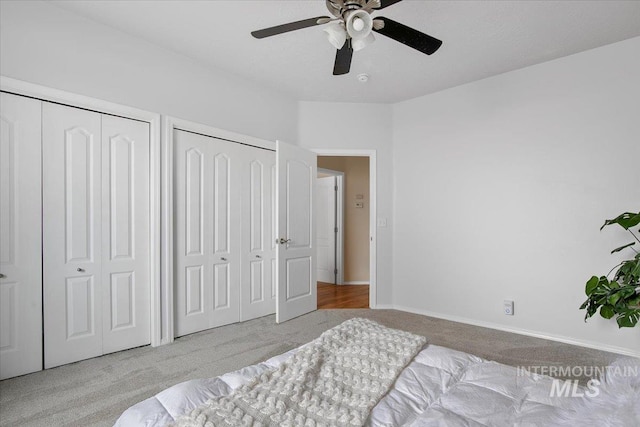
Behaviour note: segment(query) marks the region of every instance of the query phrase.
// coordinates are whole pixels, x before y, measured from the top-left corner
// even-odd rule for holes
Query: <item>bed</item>
[[[633,426],[640,425],[640,378],[626,378],[603,389],[597,389],[601,399],[595,402],[582,398],[589,389],[581,386],[569,392],[560,390],[552,377],[526,373],[516,368],[483,359],[470,354],[426,343],[424,339],[405,332],[389,329],[365,319],[352,319],[326,332],[317,340],[266,361],[215,378],[191,380],[173,386],[131,407],[122,414],[115,425],[121,427],[180,425],[239,425],[270,425],[244,414],[246,408],[240,404],[230,408],[226,415],[219,412],[222,406],[231,405],[230,399],[245,392],[255,391],[259,377],[272,382],[263,384],[264,389],[276,388],[284,382],[284,374],[276,383],[271,376],[284,372],[298,359],[317,377],[326,377],[319,365],[309,367],[309,360],[300,355],[317,353],[312,347],[327,334],[337,330],[332,339],[338,355],[331,365],[326,355],[319,358],[330,365],[327,370],[340,377],[345,371],[337,372],[337,366],[359,364],[371,354],[381,357],[382,352],[365,346],[349,347],[350,336],[343,331],[352,326],[369,328],[367,337],[380,341],[378,331],[397,333],[387,340],[388,347],[394,346],[404,352],[398,360],[385,357],[381,366],[399,365],[397,372],[374,372],[374,376],[394,375],[387,388],[358,404],[371,403],[362,419],[327,412],[331,408],[325,408],[320,417],[299,418],[297,423],[293,418],[286,422],[270,423],[274,425],[448,426],[541,426],[564,425],[590,425]],[[351,394],[339,395],[343,391],[330,388],[327,396],[334,395],[341,405]],[[202,410],[213,402],[224,402],[214,409]],[[372,364],[357,369],[374,371],[378,369]],[[354,388],[367,388],[369,384],[366,380]],[[230,420],[232,412],[240,414],[235,422]],[[290,378],[301,377],[300,371],[294,371]],[[217,422],[213,419],[216,413],[220,416]],[[608,394],[616,398],[606,400]],[[345,358],[346,353],[355,357]]]

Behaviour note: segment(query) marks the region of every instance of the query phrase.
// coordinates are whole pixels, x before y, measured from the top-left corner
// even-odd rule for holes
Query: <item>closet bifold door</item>
[[[102,115],[102,124],[102,290],[103,350],[104,354],[149,344],[150,340],[150,288],[149,280],[150,260],[149,235],[150,203],[149,170],[150,164],[149,123],[118,117]]]
[[[41,101],[0,92],[0,379],[22,375],[42,369],[42,279],[41,220],[42,216],[41,199]]]
[[[149,343],[149,285],[148,281],[149,259],[148,237],[149,207],[149,124],[44,102],[43,107],[43,202],[44,330],[45,368],[51,367]]]
[[[100,214],[102,209],[101,138],[101,116],[97,113],[49,103],[43,103],[43,207],[44,327],[45,369],[68,363],[97,356],[102,354],[102,320],[101,263],[102,255]]]
[[[275,238],[275,155],[273,151],[245,146],[240,146],[243,156],[243,178],[242,183],[243,193],[242,216],[242,249],[243,255],[240,305],[241,319],[243,321],[275,313],[276,284],[275,279]]]
[[[174,169],[175,266],[174,270],[175,296],[175,337],[239,321],[239,293],[241,253],[240,253],[241,163],[238,145],[211,137],[174,130]]]

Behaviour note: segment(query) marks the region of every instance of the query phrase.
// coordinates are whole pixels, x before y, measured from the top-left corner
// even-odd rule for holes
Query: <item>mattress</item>
[[[372,410],[366,425],[371,426],[539,426],[555,425],[554,421],[572,412],[570,399],[551,396],[553,378],[532,374],[523,375],[517,368],[482,359],[473,355],[439,346],[427,344],[400,374],[393,387]],[[250,366],[215,378],[191,380],[175,385],[133,406],[124,412],[116,422],[116,427],[163,426],[174,421],[181,415],[189,412],[214,397],[227,395],[256,376],[281,364],[299,349],[295,349],[259,364]]]

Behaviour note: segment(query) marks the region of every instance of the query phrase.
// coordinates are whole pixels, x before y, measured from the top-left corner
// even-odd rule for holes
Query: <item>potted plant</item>
[[[626,212],[613,219],[606,220],[600,230],[609,225],[617,224],[629,232],[635,240],[611,251],[612,254],[629,248],[636,255],[632,258],[625,260],[611,269],[607,275],[599,277],[594,276],[587,281],[585,291],[588,299],[579,307],[587,310],[585,321],[599,310],[601,316],[607,319],[615,317],[619,327],[633,327],[637,325],[640,319],[640,253],[633,246],[640,241],[631,229],[640,223],[640,213],[632,213]],[[607,277],[617,269],[611,280]]]

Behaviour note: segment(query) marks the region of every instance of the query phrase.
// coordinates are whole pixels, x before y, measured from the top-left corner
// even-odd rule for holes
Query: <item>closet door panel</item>
[[[101,262],[102,258],[100,213],[102,209],[101,142],[101,116],[97,113],[49,103],[43,103],[42,139],[44,160],[43,165],[43,232],[45,367],[49,368],[102,354],[102,323]]]
[[[204,221],[211,209],[210,202],[205,196],[206,182],[211,180],[210,165],[206,164],[206,156],[207,148],[205,138],[179,131],[174,131],[174,174],[175,262],[174,277],[175,291],[175,336],[180,336],[209,328],[209,312],[212,308],[206,304],[212,292],[205,284],[211,280],[211,268],[206,252],[205,234],[210,235],[211,221]]]
[[[41,196],[41,101],[9,94],[1,93],[0,98],[0,329],[0,380],[37,371],[42,369],[42,280],[41,219],[42,215]]]
[[[212,282],[213,291],[212,298],[212,309],[210,313],[210,327],[225,325],[239,321],[240,285],[240,265],[242,261],[240,252],[241,200],[242,189],[241,184],[241,167],[242,161],[238,144],[207,137],[207,147],[210,154],[212,168],[212,187],[211,196],[212,206],[211,225],[213,232],[209,239],[211,250],[209,258],[213,273]]]
[[[149,231],[149,128],[148,123],[112,116],[102,115],[102,210],[101,214],[102,232],[102,269],[101,284],[102,302],[103,354],[150,344]]]
[[[242,225],[243,239],[242,289],[241,296],[241,320],[247,320],[275,313],[275,290],[272,271],[275,254],[273,248],[275,240],[273,236],[272,207],[272,173],[275,173],[275,153],[270,151],[256,148],[242,147],[244,161],[243,174],[243,221]]]

